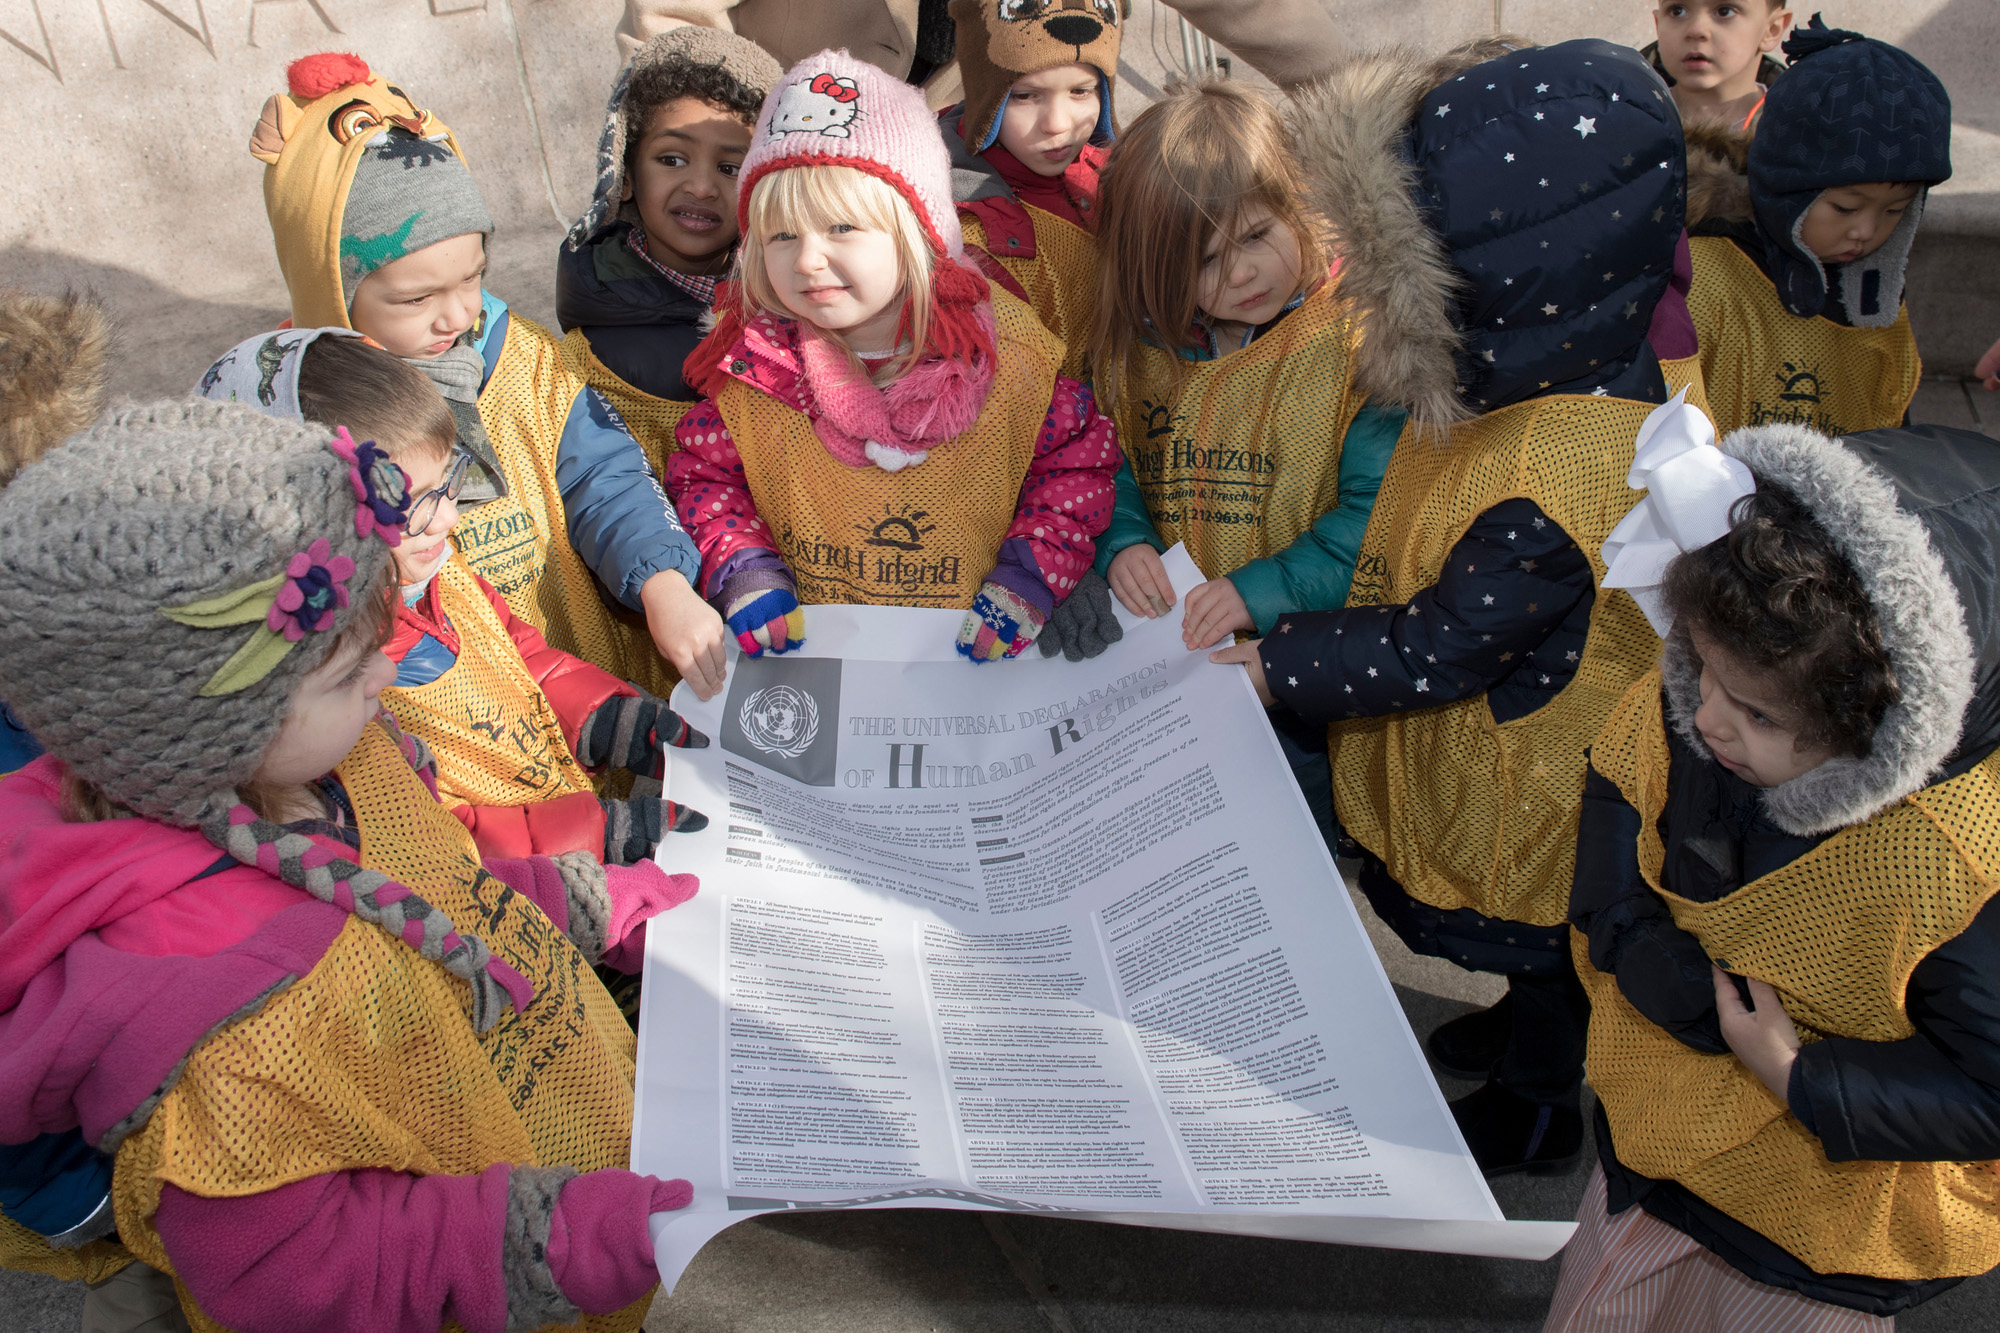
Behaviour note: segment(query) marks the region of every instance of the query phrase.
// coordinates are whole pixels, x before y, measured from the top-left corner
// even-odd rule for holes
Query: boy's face
[[[1701,665],[1699,688],[1702,702],[1694,718],[1697,729],[1717,759],[1735,775],[1754,786],[1771,788],[1811,771],[1833,757],[1833,750],[1825,745],[1798,748],[1796,734],[1800,721],[1794,702],[1780,698],[1769,675],[1742,664],[1697,629],[1690,636]]]
[[[652,256],[668,266],[690,274],[710,274],[726,266],[738,236],[736,207],[741,163],[750,146],[752,129],[728,110],[690,96],[656,107],[634,152],[625,182],[623,199],[635,202]]]
[[[1301,285],[1303,258],[1298,238],[1266,208],[1257,205],[1236,219],[1227,238],[1218,233],[1209,238],[1198,280],[1196,299],[1199,309],[1218,323],[1258,325],[1275,318]]]
[[[398,357],[430,360],[442,354],[476,322],[481,308],[483,278],[487,265],[483,233],[470,233],[441,241],[399,258],[367,275],[356,289],[349,315],[352,327]]]
[[[1916,198],[1919,186],[1906,183],[1869,183],[1824,190],[1807,211],[1800,230],[1801,243],[1826,265],[1851,263],[1873,253],[1887,241]]]
[[[400,585],[407,586],[420,585],[435,575],[450,554],[449,536],[460,514],[454,498],[440,495],[435,510],[423,531],[414,535],[406,533],[392,554]],[[413,511],[417,501],[442,485],[454,461],[453,452],[418,449],[400,454],[395,460],[406,474]]]
[[[1069,64],[1021,76],[1011,85],[998,132],[998,143],[1037,175],[1058,177],[1077,158],[1098,124],[1100,113],[1099,74],[1094,67],[1084,64]]]
[[[1760,56],[1776,48],[1791,18],[1790,10],[1767,0],[1663,0],[1654,13],[1660,62],[1678,85],[1699,92],[1719,91],[1730,97],[1749,92],[1756,83],[1755,75]]]

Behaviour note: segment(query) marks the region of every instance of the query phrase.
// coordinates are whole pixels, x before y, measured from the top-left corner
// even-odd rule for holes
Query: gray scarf
[[[468,338],[459,341],[438,357],[429,359],[407,358],[408,362],[427,376],[446,400],[456,423],[458,443],[474,457],[457,502],[463,508],[475,507],[507,494],[506,480],[476,406],[485,373],[484,360]]]

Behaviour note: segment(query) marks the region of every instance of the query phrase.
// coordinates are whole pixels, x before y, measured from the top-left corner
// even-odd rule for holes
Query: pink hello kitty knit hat
[[[846,166],[885,181],[905,199],[921,224],[933,256],[932,294],[935,310],[925,351],[946,357],[994,357],[993,337],[974,313],[990,296],[987,281],[965,263],[962,233],[952,195],[949,151],[920,90],[841,50],[826,50],[797,62],[768,93],[739,173],[738,226],[747,230],[750,198],[760,178],[793,167]],[[687,381],[706,394],[743,327],[732,292],[717,294],[718,325],[687,360]]]

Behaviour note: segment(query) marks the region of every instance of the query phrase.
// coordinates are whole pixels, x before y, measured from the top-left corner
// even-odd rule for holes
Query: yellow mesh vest
[[[1036,255],[1032,258],[1009,258],[1005,246],[989,243],[983,224],[969,214],[960,214],[965,243],[988,251],[1021,286],[1038,320],[1064,344],[1060,374],[1083,381],[1089,378],[1088,349],[1097,291],[1098,253],[1094,235],[1075,224],[1039,208],[1023,203],[1034,232]]]
[[[1914,1035],[1902,1001],[1911,972],[1924,957],[1964,929],[2000,885],[1992,852],[2000,802],[2000,756],[1917,794],[1716,902],[1695,903],[1665,891],[1659,878],[1665,852],[1656,825],[1667,799],[1668,756],[1657,671],[1635,683],[1594,744],[1593,763],[1640,813],[1639,868],[1682,926],[1730,970],[1771,983],[1807,1042],[1833,1036],[1889,1042]],[[1819,1271],[1905,1280],[1981,1274],[2000,1263],[2000,1162],[1827,1162],[1819,1142],[1735,1057],[1696,1053],[1648,1021],[1625,1000],[1613,977],[1595,971],[1581,936],[1573,940],[1578,972],[1592,999],[1587,1074],[1611,1121],[1619,1160],[1649,1177],[1677,1181]]]
[[[1378,857],[1409,895],[1440,909],[1470,908],[1489,917],[1547,927],[1566,921],[1586,748],[1628,686],[1655,663],[1660,641],[1626,593],[1597,587],[1584,653],[1571,682],[1542,709],[1499,725],[1484,695],[1409,713],[1336,722],[1329,730],[1335,808],[1348,832]],[[1395,448],[1364,538],[1348,606],[1403,603],[1438,580],[1450,550],[1482,512],[1509,498],[1530,498],[1585,551],[1596,582],[1605,576],[1600,551],[1604,538],[1641,495],[1625,486],[1636,434],[1653,405],[1616,398],[1554,395],[1511,406],[1454,427],[1445,442],[1415,438],[1408,427]]]
[[[536,993],[525,1014],[507,1014],[484,1037],[473,1033],[468,986],[381,929],[352,917],[312,971],[252,1015],[228,1026],[198,1046],[173,1090],[118,1153],[113,1190],[120,1235],[140,1259],[173,1273],[151,1221],[164,1183],[210,1197],[241,1197],[334,1171],[375,1168],[419,1174],[473,1174],[499,1163],[573,1166],[580,1172],[626,1166],[629,1156],[635,1048],[633,1034],[583,957],[543,913],[483,871],[469,833],[429,794],[385,728],[372,724],[336,771],[355,807],[363,864],[415,889],[527,978]],[[584,1320],[587,1330],[626,1333],[639,1327],[651,1296],[618,1313]],[[181,1298],[198,1330],[219,1327],[198,1315],[183,1288]]]
[[[1885,328],[1848,327],[1823,317],[1801,318],[1786,311],[1770,278],[1733,242],[1723,237],[1695,237],[1690,239],[1694,274],[1688,301],[1699,339],[1702,370],[1712,418],[1723,434],[1744,426],[1790,421],[1832,436],[1901,424],[1921,377],[1921,363],[1906,308]]]
[[[581,329],[571,329],[560,344],[564,365],[570,372],[603,394],[614,406],[641,447],[658,477],[664,478],[667,459],[676,449],[675,427],[694,401],[675,401],[654,396],[627,383],[598,358]]]
[[[557,717],[507,633],[507,629],[460,556],[454,553],[436,574],[440,607],[460,637],[457,663],[429,685],[385,689],[382,699],[402,727],[429,745],[436,759],[439,796],[449,805],[521,805],[593,790],[591,779],[571,752]]]
[[[93,1241],[73,1249],[55,1249],[43,1237],[0,1215],[0,1268],[39,1273],[66,1281],[97,1282],[113,1275],[133,1262],[135,1256],[114,1239]]]
[[[1659,361],[1669,398],[1682,389],[1686,390],[1686,402],[1708,414],[1713,422],[1714,416],[1707,399],[1700,354],[1696,353],[1686,357]]]
[[[678,678],[657,653],[641,615],[614,608],[568,540],[566,516],[555,473],[558,447],[568,414],[585,382],[565,365],[560,344],[540,325],[510,310],[503,350],[478,402],[481,418],[508,483],[509,494],[465,513],[451,539],[468,563],[503,595],[517,615],[538,627],[552,645],[581,657],[665,699]]]
[[[1342,440],[1362,400],[1352,389],[1356,326],[1329,280],[1263,338],[1211,361],[1191,364],[1156,346],[1135,347],[1119,387],[1116,421],[1121,442],[1156,528],[1168,545],[1182,541],[1206,578],[1221,578],[1252,560],[1283,550],[1338,504],[1338,474]],[[1176,364],[1185,374],[1176,386]]]
[[[753,501],[796,579],[801,604],[873,604],[963,609],[971,606],[1017,512],[1020,492],[1048,413],[1062,348],[1025,305],[997,288],[992,295],[998,327],[998,364],[983,408],[973,428],[932,450],[925,462],[891,473],[876,467],[847,467],[826,450],[807,415],[731,377],[717,396],[717,406],[736,443]]]

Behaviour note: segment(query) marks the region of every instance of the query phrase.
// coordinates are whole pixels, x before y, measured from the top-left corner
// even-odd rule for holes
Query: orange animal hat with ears
[[[343,225],[356,172],[372,142],[379,147],[385,133],[398,128],[443,156],[446,149],[462,168],[463,152],[448,128],[401,89],[376,76],[364,61],[347,53],[323,53],[302,58],[288,67],[288,92],[268,98],[250,138],[250,153],[266,164],[264,195],[280,266],[290,292],[294,327],[351,327],[342,266]]]

